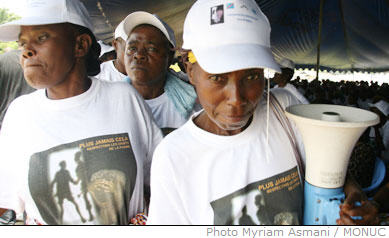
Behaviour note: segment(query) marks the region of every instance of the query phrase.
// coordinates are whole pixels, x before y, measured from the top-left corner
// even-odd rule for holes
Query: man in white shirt
[[[125,42],[128,36],[124,33],[123,26],[123,21],[118,24],[115,30],[114,37],[112,44],[116,52],[116,59],[104,62],[100,66],[101,70],[99,74],[95,76],[96,78],[107,81],[123,81],[127,75],[124,64]]]
[[[280,63],[280,67],[282,71],[282,73],[280,74],[276,73],[273,79],[277,84],[275,87],[276,88],[278,87],[283,88],[287,90],[293,94],[302,104],[309,104],[309,101],[297,90],[295,86],[290,83],[290,81],[293,77],[294,73],[294,62],[288,59],[283,59]]]
[[[0,203],[0,207],[13,210],[29,224],[76,225],[86,224],[107,225],[117,224],[126,225],[138,213],[144,212],[145,194],[148,190],[152,154],[156,145],[162,140],[162,133],[154,122],[149,109],[141,97],[131,86],[124,82],[110,83],[90,77],[96,75],[100,69],[98,60],[100,48],[92,31],[93,27],[86,9],[79,0],[30,0],[26,5],[25,14],[21,19],[0,25],[0,41],[13,41],[18,40],[22,53],[20,62],[22,66],[27,83],[37,90],[30,94],[20,96],[11,103],[5,115],[0,136]]]

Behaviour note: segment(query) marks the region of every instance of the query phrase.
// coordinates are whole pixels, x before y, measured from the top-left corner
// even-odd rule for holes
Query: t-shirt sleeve
[[[172,163],[168,156],[168,153],[164,153],[167,149],[162,143],[156,150],[153,159],[153,163],[151,169],[151,195],[148,220],[146,225],[177,225],[190,224],[189,216],[187,216],[183,200],[181,197],[177,178],[176,178]]]
[[[25,165],[21,159],[24,148],[20,148],[20,139],[23,135],[23,130],[19,122],[19,116],[12,103],[5,116],[0,134],[0,207],[14,210],[19,216],[24,210],[24,204],[21,195],[21,189],[22,182],[25,177],[25,174],[23,169]]]
[[[162,131],[160,129],[157,125],[152,115],[151,110],[147,104],[145,103],[143,99],[142,99],[139,101],[144,112],[144,119],[146,123],[147,133],[147,142],[148,140],[147,147],[146,157],[145,159],[143,169],[144,167],[144,184],[147,186],[151,185],[150,184],[150,170],[154,151],[159,143],[162,141],[163,137]]]

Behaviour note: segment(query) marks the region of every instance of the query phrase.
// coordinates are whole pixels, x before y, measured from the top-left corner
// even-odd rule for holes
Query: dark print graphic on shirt
[[[137,164],[130,144],[128,133],[94,137],[58,146],[32,155],[29,166],[29,176],[28,181],[31,195],[44,221],[48,224],[128,224],[128,208],[135,185],[137,170]]]
[[[297,167],[267,179],[252,183],[241,189],[221,198],[211,202],[214,213],[214,224],[219,225],[298,225],[302,219],[303,193]]]
[[[166,128],[161,128],[162,133],[164,137],[171,133],[172,131],[176,130],[176,128],[164,127]]]

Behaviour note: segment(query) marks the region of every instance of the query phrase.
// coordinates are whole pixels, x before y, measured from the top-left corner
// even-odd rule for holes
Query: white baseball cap
[[[379,101],[373,104],[371,103],[369,103],[370,108],[371,107],[375,107],[379,110],[386,116],[388,116],[389,112],[389,105],[386,101],[382,100]]]
[[[124,20],[123,29],[124,27],[124,33],[128,36],[136,26],[144,24],[148,24],[153,26],[159,29],[166,37],[173,47],[176,47],[176,42],[174,32],[171,27],[156,15],[151,14],[147,12],[141,11],[130,13]]]
[[[128,36],[125,32],[123,27],[124,23],[124,20],[120,22],[116,28],[114,34],[114,39],[121,38],[125,41],[127,40]]]
[[[294,62],[288,59],[284,58],[285,59],[282,59],[280,63],[280,67],[283,68],[295,69],[295,65]]]
[[[78,0],[27,0],[25,7],[24,16],[20,19],[0,25],[0,40],[5,41],[14,41],[18,39],[20,32],[20,26],[42,25],[64,23],[70,23],[82,26],[88,28],[93,32],[93,26],[90,20],[88,12],[82,3]]]
[[[254,0],[198,0],[192,6],[187,15],[184,23],[183,36],[183,49],[193,50],[192,51],[201,67],[209,73],[224,73],[251,68],[267,68],[280,72],[279,66],[274,59],[270,45],[270,34],[271,28],[268,20]]]
[[[113,47],[104,43],[103,41],[99,40],[98,42],[101,48],[100,54],[99,57],[100,57],[106,53],[113,51],[114,49]]]

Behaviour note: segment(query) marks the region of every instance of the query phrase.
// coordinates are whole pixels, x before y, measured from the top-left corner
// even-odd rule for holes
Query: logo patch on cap
[[[227,3],[226,6],[227,9],[234,9],[234,3]]]
[[[211,25],[217,24],[224,23],[224,7],[223,5],[219,5],[217,6],[211,7],[211,20],[210,18]]]

